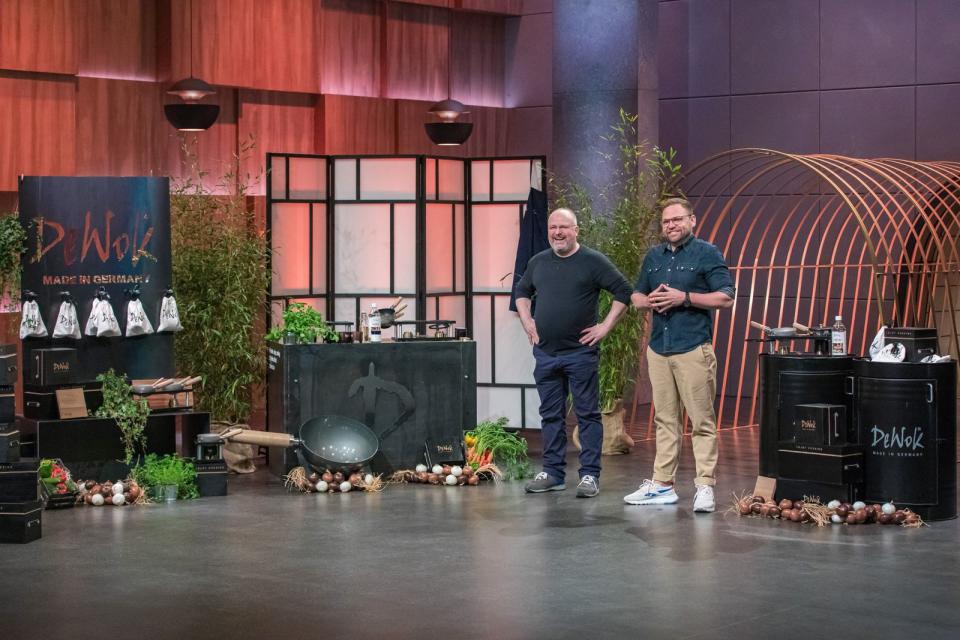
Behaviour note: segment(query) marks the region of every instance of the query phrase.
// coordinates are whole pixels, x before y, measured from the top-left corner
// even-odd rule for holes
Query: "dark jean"
[[[599,479],[603,432],[598,397],[598,369],[599,353],[597,348],[586,346],[580,349],[551,356],[535,345],[533,352],[536,362],[534,375],[540,399],[540,409],[543,450],[543,470],[561,482],[565,476],[567,438],[565,428],[566,399],[572,392],[574,409],[578,418],[581,447],[579,476],[591,475]]]

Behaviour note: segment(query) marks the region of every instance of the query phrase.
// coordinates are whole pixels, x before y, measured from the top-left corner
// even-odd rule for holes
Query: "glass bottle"
[[[381,342],[381,332],[380,315],[375,302],[371,306],[371,310],[368,317],[370,342],[378,343]]]
[[[831,328],[831,356],[843,356],[847,355],[847,332],[842,320],[842,316],[836,315],[834,324]]]

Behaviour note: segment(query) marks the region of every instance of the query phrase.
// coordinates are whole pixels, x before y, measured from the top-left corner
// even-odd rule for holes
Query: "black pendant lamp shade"
[[[468,139],[472,132],[473,124],[466,122],[434,122],[425,124],[426,133],[433,143],[442,146],[454,146],[463,144]]]
[[[217,119],[220,109],[219,105],[213,104],[204,104],[189,102],[168,104],[164,106],[164,112],[167,120],[176,129],[182,131],[204,131],[213,125]]]

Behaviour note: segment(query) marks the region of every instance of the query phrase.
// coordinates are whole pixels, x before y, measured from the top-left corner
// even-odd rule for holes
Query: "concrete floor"
[[[673,507],[630,507],[620,501],[651,469],[653,443],[641,443],[632,455],[604,459],[600,498],[576,500],[572,491],[525,496],[520,483],[475,487],[394,486],[379,494],[290,495],[266,472],[230,479],[230,496],[139,508],[84,508],[44,513],[42,540],[26,545],[0,545],[0,638],[58,638],[388,638],[707,638],[894,637],[953,638],[960,636],[960,520],[951,520],[919,530],[874,526],[814,528],[797,524],[739,518],[724,512],[731,491],[752,488],[756,470],[756,433],[749,429],[722,433],[719,511],[713,515],[692,514],[692,461],[687,441],[680,475],[681,503]]]

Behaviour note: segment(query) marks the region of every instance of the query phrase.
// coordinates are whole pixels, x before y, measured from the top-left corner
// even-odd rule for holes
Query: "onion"
[[[844,523],[845,519],[835,513],[835,514],[831,515],[831,522],[834,524],[839,524]]]
[[[832,510],[836,510],[840,505],[841,504],[839,500],[833,499],[835,500],[832,500],[826,505],[828,509]]]
[[[897,510],[895,506],[892,502],[887,502],[882,505],[881,509],[884,514],[890,515],[894,514]]]
[[[866,505],[864,502],[860,501],[855,501],[852,506],[854,511],[858,511],[862,509],[865,509]]]
[[[112,491],[113,495],[122,494],[124,489],[123,484],[119,482],[118,482],[112,485]]]
[[[339,490],[343,493],[345,493],[350,491],[352,487],[351,483],[347,481],[343,481],[339,486]]]
[[[451,469],[451,475],[458,477],[462,475],[463,471],[462,467],[458,466],[453,466]]]
[[[329,483],[323,480],[319,480],[316,484],[316,490],[321,493],[325,493],[329,488]]]
[[[456,485],[457,483],[457,477],[451,473],[451,474],[446,476],[445,483],[448,485]]]
[[[93,495],[91,500],[91,504],[95,506],[102,506],[105,500],[101,493],[97,493]]]
[[[112,498],[112,503],[116,506],[123,506],[125,503],[125,499],[122,493],[115,493]],[[122,485],[121,488],[122,490]]]
[[[374,481],[374,477],[373,475],[368,473],[369,474],[364,475],[363,480],[365,484],[370,484]]]
[[[432,467],[431,471],[435,474],[441,474],[443,470],[442,466],[438,464],[437,464]]]
[[[420,464],[416,465],[415,470],[418,474],[422,472],[427,472],[428,468],[425,464]]]

